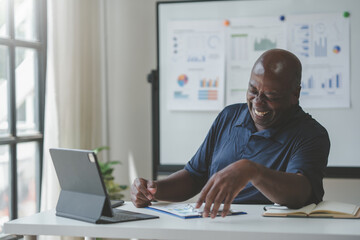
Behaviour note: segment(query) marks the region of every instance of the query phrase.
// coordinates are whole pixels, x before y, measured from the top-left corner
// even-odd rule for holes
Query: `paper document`
[[[195,208],[196,204],[194,203],[188,203],[190,204],[182,203],[155,203],[154,205],[147,207],[150,209],[158,211],[176,216],[182,218],[186,219],[191,218],[201,218],[202,216],[203,211],[204,207],[204,204],[198,209]],[[230,211],[228,215],[237,215],[246,214],[246,212],[235,210],[230,209]],[[223,203],[220,207],[217,215],[220,216],[222,212],[223,207]]]
[[[225,66],[225,48],[224,29],[221,21],[207,20],[200,21],[169,21],[168,28],[169,35],[167,49],[168,60],[165,66],[165,86],[167,94],[168,110],[174,111],[220,111],[224,106]]]

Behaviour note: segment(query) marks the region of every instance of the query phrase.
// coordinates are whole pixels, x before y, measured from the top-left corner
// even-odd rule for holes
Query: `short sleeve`
[[[211,127],[207,135],[197,151],[190,161],[185,165],[185,169],[198,181],[205,182],[208,180],[209,166],[210,167],[213,151],[216,139],[216,134],[219,123],[223,112],[221,112],[217,117]]]
[[[330,147],[330,143],[328,135],[325,130],[325,133],[315,137],[306,139],[300,142],[291,158],[287,167],[286,172],[295,173],[300,173],[307,177],[310,182],[312,189],[312,193],[308,203],[316,203],[321,202],[324,194],[323,183],[324,171],[327,164]]]

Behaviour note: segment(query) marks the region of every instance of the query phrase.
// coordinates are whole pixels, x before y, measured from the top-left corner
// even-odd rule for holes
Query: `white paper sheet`
[[[224,107],[224,103],[225,55],[225,49],[224,28],[221,21],[212,21],[174,21],[169,23],[168,28],[168,56],[169,62],[166,71],[168,79],[164,79],[167,83],[168,102],[167,106],[169,110],[199,110],[203,111],[220,110]]]
[[[286,17],[287,27],[287,49],[297,55],[301,61],[303,66],[302,79],[302,87],[300,101],[300,105],[305,108],[345,108],[350,107],[350,68],[350,57],[349,53],[350,35],[350,24],[349,18],[344,17],[342,13],[330,13],[326,14],[291,15]]]

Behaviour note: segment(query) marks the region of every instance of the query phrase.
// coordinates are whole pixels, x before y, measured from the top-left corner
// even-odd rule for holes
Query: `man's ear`
[[[295,90],[293,92],[293,97],[294,103],[298,103],[300,95],[301,87],[302,86],[297,86]]]

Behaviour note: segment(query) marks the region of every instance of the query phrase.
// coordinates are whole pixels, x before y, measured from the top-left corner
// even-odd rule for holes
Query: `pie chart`
[[[183,74],[181,74],[178,78],[178,80],[177,80],[180,87],[182,87],[188,83],[188,79],[187,75]]]
[[[337,54],[338,53],[339,53],[341,49],[340,46],[337,45],[333,47],[333,52]]]

